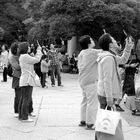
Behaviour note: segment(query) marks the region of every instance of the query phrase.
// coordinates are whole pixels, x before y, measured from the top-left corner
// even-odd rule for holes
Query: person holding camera
[[[132,115],[140,116],[140,111],[136,108],[135,101],[136,94],[135,91],[135,75],[140,62],[139,61],[136,56],[136,51],[135,53],[134,47],[131,52],[131,54],[128,61],[124,66],[125,73],[123,85],[123,95],[127,94],[126,95],[129,97],[132,113]]]
[[[95,49],[95,43],[93,39],[88,35],[85,35],[80,37],[79,42],[82,49],[78,56],[78,60],[79,78],[79,83],[82,90],[82,94],[81,111],[81,120],[79,126],[83,127],[86,126],[86,129],[90,130],[94,129],[95,119],[96,121],[96,115],[98,107],[97,88],[98,73],[97,72],[97,62],[98,54],[103,50],[99,50]]]
[[[50,63],[50,69],[51,73],[50,71],[51,75],[50,73],[51,77],[51,83],[52,87],[55,87],[55,74],[57,79],[58,85],[58,86],[63,87],[62,83],[61,82],[60,66],[59,57],[58,53],[62,51],[63,49],[63,45],[62,48],[57,48],[55,45],[51,44],[50,47],[50,51],[48,53],[49,60],[51,60]]]
[[[118,48],[117,42],[116,41],[111,35],[107,33],[102,35],[99,40],[99,45],[103,51],[103,52],[100,53],[98,59],[97,58],[98,66],[98,83],[97,87],[98,91],[98,98],[100,103],[100,107],[101,109],[105,109],[107,106],[109,110],[114,106],[116,98],[117,99],[123,98],[122,97],[122,93],[121,82],[117,68],[119,64],[125,64],[128,60],[132,49],[134,45],[134,43],[131,38],[132,37],[126,38],[126,45],[124,50],[122,56],[114,55],[109,51],[116,51],[116,48]]]
[[[29,117],[29,106],[32,100],[33,85],[34,86],[36,86],[35,75],[36,75],[34,69],[34,64],[39,62],[41,58],[42,55],[41,48],[39,45],[37,48],[37,52],[34,57],[29,55],[29,43],[27,42],[21,42],[23,43],[19,43],[19,55],[20,53],[19,61],[21,69],[21,75],[19,85],[21,89],[21,96],[19,106],[19,119],[24,122],[32,122],[34,121],[30,118]]]

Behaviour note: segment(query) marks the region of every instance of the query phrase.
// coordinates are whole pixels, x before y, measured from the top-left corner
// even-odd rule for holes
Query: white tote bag
[[[106,133],[109,134],[115,135],[115,132],[119,122],[120,118],[120,114],[119,112],[101,109],[99,108],[97,112],[96,120],[95,125],[95,131],[100,132]]]

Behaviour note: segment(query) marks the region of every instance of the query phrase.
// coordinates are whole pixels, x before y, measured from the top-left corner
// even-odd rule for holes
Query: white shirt
[[[2,65],[5,67],[7,67],[8,63],[8,55],[9,55],[8,51],[5,50],[5,51],[1,53],[1,57]]]

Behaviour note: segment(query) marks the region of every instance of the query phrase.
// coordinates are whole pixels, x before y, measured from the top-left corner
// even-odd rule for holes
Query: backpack
[[[13,70],[11,65],[12,64],[8,63],[7,70],[7,75],[10,77],[12,77]]]

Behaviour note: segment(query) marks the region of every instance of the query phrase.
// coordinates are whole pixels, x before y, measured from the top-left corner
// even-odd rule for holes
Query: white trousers
[[[83,99],[81,105],[81,121],[85,121],[88,124],[94,124],[96,119],[96,115],[98,107],[98,103],[97,92],[97,83],[93,84],[91,84],[83,88],[82,89],[83,95]]]

